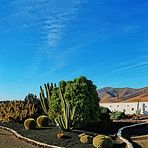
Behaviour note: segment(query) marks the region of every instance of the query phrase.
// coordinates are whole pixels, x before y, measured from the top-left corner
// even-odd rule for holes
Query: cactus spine
[[[59,84],[59,96],[61,100],[61,105],[63,112],[63,114],[62,115],[58,115],[58,116],[55,120],[56,122],[62,130],[70,130],[72,127],[74,123],[75,110],[75,106],[73,106],[69,103],[71,102],[66,101],[63,96],[60,86]]]

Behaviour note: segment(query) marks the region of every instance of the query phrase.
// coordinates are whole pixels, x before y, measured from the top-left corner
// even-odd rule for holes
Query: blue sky
[[[44,84],[46,82],[58,82],[61,80],[70,80],[81,75],[85,75],[89,80],[90,78],[99,89],[106,86],[119,87],[132,87],[137,88],[147,86],[148,82],[148,1],[146,0],[92,0],[18,0],[1,0],[0,3],[0,81],[0,100],[7,99],[22,99],[29,93],[39,94],[39,86]]]

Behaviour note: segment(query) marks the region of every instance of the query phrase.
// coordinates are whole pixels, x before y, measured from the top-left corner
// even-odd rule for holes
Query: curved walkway
[[[20,141],[15,138],[12,134],[7,131],[0,129],[0,147],[3,148],[34,148],[36,147],[23,141]]]
[[[143,127],[141,126],[147,126],[148,124],[148,120],[144,120],[146,121],[143,123],[136,124],[123,127],[119,129],[117,135],[119,138],[120,139],[127,144],[128,148],[133,148],[133,146],[131,142],[129,142],[129,139],[128,141],[129,137],[127,140],[128,135],[127,137],[126,134],[127,132],[128,134],[128,129],[135,127],[141,127],[139,126]],[[126,133],[124,133],[123,135],[123,129],[125,131],[126,129]]]

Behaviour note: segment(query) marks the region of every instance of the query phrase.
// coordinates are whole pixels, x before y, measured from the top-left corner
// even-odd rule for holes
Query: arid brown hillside
[[[141,89],[125,88],[119,88],[105,87],[105,88],[97,90],[98,94],[100,98],[100,102],[102,103],[117,102],[131,102],[144,101],[148,101],[148,87],[140,88]]]
[[[136,97],[134,97],[123,102],[138,102],[139,101],[148,102],[148,93],[143,93],[145,94],[142,94]]]

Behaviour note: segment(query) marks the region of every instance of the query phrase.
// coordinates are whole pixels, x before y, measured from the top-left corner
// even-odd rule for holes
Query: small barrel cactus
[[[30,119],[26,119],[24,122],[24,126],[26,130],[33,129],[35,129],[36,125],[36,123],[34,119],[32,118],[28,118]]]
[[[112,148],[113,146],[113,142],[111,138],[111,137],[104,135],[98,135],[94,137],[93,140],[93,146],[97,148]]]
[[[92,137],[88,135],[84,135],[80,137],[80,141],[85,144],[88,144],[92,143]]]
[[[59,139],[59,140],[64,138],[65,135],[63,131],[58,131],[56,134],[57,139]]]
[[[87,134],[85,133],[83,133],[79,135],[79,139],[80,138],[85,135]]]
[[[38,126],[41,127],[47,127],[49,123],[49,118],[47,116],[43,115],[42,115],[38,117],[36,121]]]

